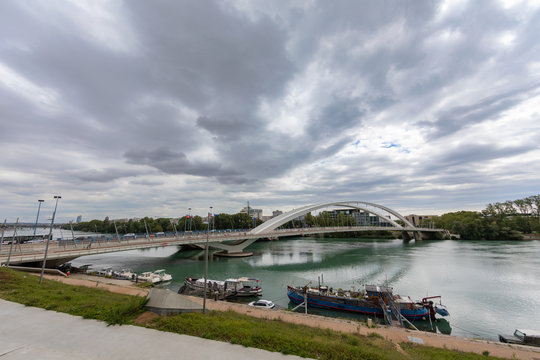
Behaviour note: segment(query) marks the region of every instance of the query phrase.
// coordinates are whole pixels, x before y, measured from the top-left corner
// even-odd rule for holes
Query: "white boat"
[[[165,269],[159,269],[161,270],[156,270],[152,273],[160,278],[160,282],[167,282],[172,280],[172,276],[169,274],[165,273]]]
[[[161,282],[161,277],[160,279],[159,275],[155,274],[152,272],[144,272],[137,276],[139,281],[147,282],[149,283],[156,284],[160,282]]]
[[[118,279],[129,280],[135,280],[136,274],[130,269],[121,269],[123,270],[113,272],[113,277]]]
[[[109,277],[109,278],[112,277],[113,273],[113,272],[112,268],[108,267],[106,268],[104,268],[96,272],[95,273],[96,276]]]

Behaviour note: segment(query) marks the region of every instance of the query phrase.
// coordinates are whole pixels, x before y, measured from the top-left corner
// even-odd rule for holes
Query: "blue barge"
[[[404,317],[410,320],[419,319],[427,319],[430,315],[430,311],[429,304],[415,303],[407,296],[394,295],[391,287],[371,285],[364,285],[363,291],[358,291],[350,290],[344,291],[340,289],[336,291],[326,286],[321,286],[318,288],[287,286],[287,294],[292,303],[299,304],[303,303],[306,295],[308,307],[313,307],[352,312],[380,316],[385,316],[384,311],[387,311],[391,307],[398,310]]]

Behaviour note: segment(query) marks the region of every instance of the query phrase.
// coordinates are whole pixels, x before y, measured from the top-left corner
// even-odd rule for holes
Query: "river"
[[[315,286],[321,273],[325,284],[337,288],[360,287],[364,284],[387,284],[394,287],[394,294],[409,295],[414,301],[426,296],[439,295],[451,314],[447,317],[452,335],[497,340],[497,333],[513,333],[515,328],[540,329],[540,241],[430,241],[405,243],[397,240],[304,237],[254,243],[247,249],[255,254],[247,258],[228,258],[210,257],[208,279],[223,279],[229,277],[251,276],[261,279],[264,299],[272,300],[278,307],[287,308],[289,303],[286,293],[286,284],[303,285],[311,281]],[[112,267],[116,269],[131,268],[137,272],[150,271],[162,268],[173,276],[173,282],[165,286],[177,292],[185,277],[202,277],[204,273],[204,251],[178,251],[178,247],[163,247],[153,249],[121,252],[83,257],[72,261],[72,265],[93,264],[93,268]],[[366,319],[358,315],[309,309],[310,312],[331,316]],[[423,327],[428,326],[422,322],[416,325]]]

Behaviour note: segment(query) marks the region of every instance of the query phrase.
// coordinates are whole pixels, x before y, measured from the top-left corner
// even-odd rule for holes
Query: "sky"
[[[290,1],[200,1],[8,0],[0,2],[0,219],[32,221],[36,215],[39,199],[43,199],[42,219],[50,218],[54,206],[53,195],[61,195],[56,218],[66,222],[82,214],[83,220],[150,216],[177,217],[191,213],[204,215],[212,205],[214,213],[236,213],[247,205],[263,209],[265,215],[309,204],[344,200],[376,202],[404,214],[438,214],[459,210],[482,210],[489,203],[540,194],[540,1],[460,1]]]

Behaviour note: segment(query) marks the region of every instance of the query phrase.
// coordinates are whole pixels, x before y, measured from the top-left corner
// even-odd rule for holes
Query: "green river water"
[[[440,295],[450,314],[446,321],[439,324],[439,330],[452,335],[497,340],[497,333],[512,333],[515,328],[540,329],[540,241],[429,241],[404,243],[400,240],[333,238],[284,238],[277,241],[258,242],[247,248],[255,254],[247,258],[228,258],[210,257],[208,279],[222,280],[228,277],[250,276],[261,279],[264,299],[272,300],[278,307],[287,308],[289,303],[286,293],[286,284],[303,285],[310,281],[316,286],[318,278],[322,274],[325,285],[346,289],[353,287],[359,288],[364,284],[387,284],[394,287],[394,294],[409,295],[414,301],[426,296]],[[72,261],[72,265],[93,264],[93,268],[111,267],[115,269],[130,268],[137,272],[150,271],[163,268],[173,276],[173,281],[165,286],[175,291],[179,289],[185,277],[202,277],[204,273],[204,251],[181,251],[176,247],[165,247],[145,250],[129,251],[84,257]],[[365,320],[361,315],[309,309],[309,313]],[[424,329],[430,328],[429,322],[420,321],[417,326]]]

